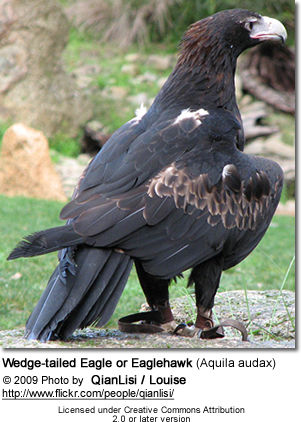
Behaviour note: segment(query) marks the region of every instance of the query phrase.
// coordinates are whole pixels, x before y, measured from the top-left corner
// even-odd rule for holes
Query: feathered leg
[[[223,257],[219,256],[211,259],[193,268],[189,278],[189,285],[193,283],[195,284],[195,295],[197,311],[197,316],[195,326],[203,330],[207,330],[213,327],[214,324],[212,318],[212,309],[214,305],[214,300],[220,281],[223,265]]]
[[[176,329],[177,334],[185,336],[193,336],[199,334],[204,331],[208,331],[213,329],[214,325],[212,317],[212,309],[214,305],[214,298],[218,288],[223,267],[223,257],[219,255],[196,266],[192,270],[189,279],[188,286],[195,284],[195,293],[197,312],[196,322],[194,327],[188,327],[184,324],[180,324]],[[218,327],[211,338],[216,337],[223,337],[223,332],[222,327]]]
[[[160,314],[160,326],[166,330],[174,329],[176,324],[175,324],[169,302],[169,290],[170,279],[160,279],[153,276],[147,273],[143,268],[139,261],[135,261],[135,264],[138,276],[141,286],[146,298],[147,302],[153,311],[158,311]]]
[[[246,342],[248,335],[245,327],[240,321],[229,319],[222,321],[215,327],[212,316],[212,311],[214,304],[214,300],[219,284],[221,275],[224,265],[224,257],[220,255],[209,260],[194,267],[189,278],[189,286],[193,283],[195,284],[195,290],[197,313],[196,321],[194,327],[188,327],[184,324],[178,325],[174,332],[178,334],[191,337],[196,335],[203,339],[211,339],[224,337],[224,332],[223,327],[228,326],[237,329],[242,335],[242,340]]]

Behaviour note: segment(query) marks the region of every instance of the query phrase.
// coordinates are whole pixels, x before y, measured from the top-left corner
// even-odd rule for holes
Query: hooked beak
[[[283,24],[279,21],[275,19],[268,17],[264,16],[262,19],[254,23],[250,36],[251,38],[256,39],[260,41],[270,40],[281,41],[284,43],[287,38],[287,33],[285,28]]]

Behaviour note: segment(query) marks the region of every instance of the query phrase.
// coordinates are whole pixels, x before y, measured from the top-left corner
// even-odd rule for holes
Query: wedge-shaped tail
[[[32,234],[28,236],[17,245],[15,249],[11,252],[7,259],[10,260],[16,259],[22,257],[29,257],[41,255],[45,254],[62,249],[66,247],[73,246],[83,243],[84,239],[78,234],[73,230],[72,225],[67,224],[67,225],[52,228]]]
[[[29,339],[36,339],[42,341],[53,339],[67,339],[76,328],[82,328],[95,323],[99,326],[104,325],[110,318],[113,313],[127,281],[132,265],[132,260],[126,255],[109,250],[84,246],[79,246],[74,259],[77,270],[76,274],[66,273],[66,279],[61,279],[59,265],[52,275],[44,292],[34,310],[27,321],[25,337]]]

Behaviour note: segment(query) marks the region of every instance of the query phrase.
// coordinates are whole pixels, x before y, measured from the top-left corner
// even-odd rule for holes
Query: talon
[[[202,335],[203,329],[199,329],[196,334],[197,338],[201,339],[202,337]]]
[[[200,332],[199,337],[203,339],[208,339],[223,338],[225,334],[224,333],[223,327],[220,325],[216,326],[211,328],[212,329],[204,330],[200,330]]]
[[[182,323],[178,324],[176,328],[174,330],[173,334],[177,334],[178,332],[179,331],[185,328],[186,326],[186,324],[185,323]]]
[[[197,331],[197,329],[193,326],[189,327],[188,325],[184,323],[180,323],[175,329],[173,333],[173,334],[180,335],[186,337],[192,337],[196,335]]]

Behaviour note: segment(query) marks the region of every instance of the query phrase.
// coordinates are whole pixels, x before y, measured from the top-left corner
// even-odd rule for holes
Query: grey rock
[[[247,144],[245,148],[245,153],[253,155],[259,155],[268,158],[272,159],[278,163],[283,169],[286,183],[294,183],[295,179],[295,150],[293,146],[288,145],[281,141],[281,134],[277,134],[272,136],[267,139],[261,139],[261,138]]]
[[[120,86],[114,86],[116,85],[110,87],[106,87],[102,92],[102,96],[105,98],[108,98],[118,101],[126,98],[128,94],[128,89],[124,87]]]
[[[265,291],[252,291],[250,290],[245,293],[244,291],[232,291],[220,293],[216,295],[214,310],[214,315],[221,321],[225,319],[237,319],[245,323],[253,340],[263,341],[267,339],[277,339],[281,341],[292,341],[295,337],[295,296],[294,292],[273,290]],[[194,308],[191,304],[191,298],[185,297],[172,301],[172,308],[176,321],[185,322],[194,312]]]
[[[121,68],[121,72],[128,74],[131,76],[135,76],[139,74],[139,68],[136,64],[132,63],[126,63],[128,64],[124,64]]]
[[[69,24],[61,6],[54,0],[2,0],[0,5],[0,101],[2,105],[0,111],[0,118],[20,121],[42,131],[48,137],[59,131],[63,131],[72,136],[76,134],[80,126],[91,117],[92,108],[88,99],[84,96],[72,77],[65,72],[62,63],[62,54],[68,40],[69,32]]]
[[[173,63],[173,56],[168,55],[164,56],[156,55],[151,55],[147,58],[146,63],[146,64],[152,67],[157,70],[162,71],[167,70],[172,67]]]
[[[87,154],[82,154],[77,158],[75,158],[60,156],[59,161],[55,166],[57,173],[59,174],[62,181],[63,188],[65,193],[68,198],[71,198],[74,190],[78,183],[78,181],[81,175],[92,158]]]
[[[142,104],[146,106],[149,106],[151,102],[152,101],[148,98],[147,94],[142,92],[136,95],[128,97],[129,102],[134,105],[136,106],[140,106]]]
[[[130,53],[125,56],[125,60],[131,63],[139,62],[141,59],[141,55],[138,53]]]
[[[88,328],[76,331],[69,341],[65,341],[42,343],[35,341],[28,341],[23,339],[23,329],[0,331],[0,345],[5,348],[105,348],[178,349],[285,349],[295,349],[293,321],[295,313],[295,297],[293,292],[271,290],[273,291],[247,291],[248,305],[245,299],[245,291],[232,291],[224,293],[217,293],[215,311],[222,319],[231,318],[239,318],[248,326],[249,336],[249,341],[243,342],[235,330],[227,329],[227,335],[224,339],[206,340],[176,336],[168,333],[158,334],[129,334],[123,333],[116,329],[106,329]],[[172,308],[177,321],[187,321],[193,312],[191,308],[191,303],[188,297],[184,297],[172,300]]]
[[[276,136],[272,136],[265,140],[261,139],[247,144],[245,150],[246,153],[251,154],[257,154],[265,156],[277,156],[281,158],[294,160],[295,154],[295,148],[282,142],[279,135],[274,135]]]
[[[153,83],[157,81],[157,76],[153,73],[149,72],[145,72],[144,74],[137,76],[136,81],[139,83]]]

